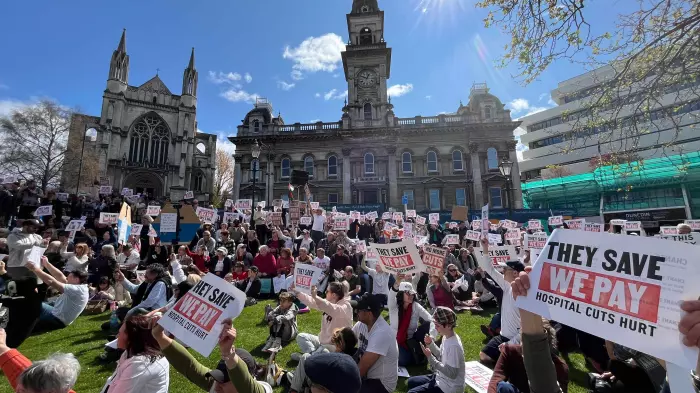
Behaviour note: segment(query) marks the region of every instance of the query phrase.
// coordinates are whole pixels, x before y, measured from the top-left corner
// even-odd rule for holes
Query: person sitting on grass
[[[45,256],[41,256],[41,265],[49,271],[50,275],[42,271],[43,270],[30,262],[25,266],[50,287],[61,293],[53,307],[42,302],[42,310],[37,323],[33,332],[37,332],[61,329],[73,323],[85,308],[89,299],[89,292],[87,282],[88,276],[87,272],[80,271],[76,270],[69,273],[67,277],[60,271],[50,264]]]
[[[435,344],[431,337],[426,335],[424,340],[425,346],[421,342],[421,347],[430,364],[430,368],[435,372],[431,375],[427,375],[410,377],[407,382],[408,393],[463,393],[465,388],[465,371],[464,352],[461,339],[455,332],[456,322],[456,314],[450,308],[438,306],[433,314],[433,322],[437,330],[443,337],[440,347]]]
[[[362,383],[358,366],[350,355],[343,353],[324,353],[312,356],[304,363],[305,381],[305,387],[297,392],[319,393],[338,392],[356,393],[361,391]],[[289,392],[295,392],[293,389]]]
[[[269,304],[266,308],[266,314],[265,319],[269,327],[270,334],[262,351],[267,352],[278,352],[282,347],[282,342],[287,343],[296,338],[298,330],[297,325],[297,315],[298,309],[294,302],[294,296],[288,292],[282,292],[279,296],[279,305],[275,308],[268,311]]]
[[[258,277],[259,269],[255,266],[251,266],[248,272],[247,278],[244,281],[240,281],[237,285],[236,283],[237,288],[244,292],[247,298],[256,299],[259,295],[261,290],[262,284]]]
[[[191,353],[179,343],[166,335],[163,328],[156,323],[160,316],[154,316],[152,334],[158,343],[165,357],[173,367],[177,371],[203,391],[207,392],[224,393],[273,393],[272,388],[268,383],[255,380],[254,376],[257,366],[253,357],[246,351],[235,347],[235,341],[237,337],[237,332],[230,319],[223,322],[223,328],[219,338],[219,347],[221,351],[221,359],[215,369],[211,369],[198,362]]]
[[[308,333],[300,333],[296,339],[302,353],[313,353],[322,350],[324,347],[330,351],[335,350],[335,345],[332,344],[331,339],[334,331],[337,329],[351,326],[353,319],[352,305],[350,303],[350,299],[346,295],[346,288],[344,284],[337,282],[333,282],[328,285],[325,299],[321,298],[317,296],[317,286],[312,286],[310,295],[296,291],[294,285],[290,286],[290,291],[295,292],[300,301],[307,305],[310,309],[316,309],[323,312],[320,335],[316,336]],[[302,355],[298,353],[292,353],[291,358],[298,361]]]
[[[100,301],[104,300],[113,301],[115,298],[115,289],[111,286],[109,277],[101,277],[97,286],[97,288],[91,288],[92,295],[91,293],[90,301]]]
[[[236,262],[233,271],[231,275],[232,284],[237,285],[241,282],[245,281],[248,277],[248,272],[244,263],[242,262]]]
[[[399,358],[398,365],[403,367],[414,364],[423,364],[425,360],[420,350],[419,345],[423,340],[426,335],[436,336],[435,328],[431,321],[432,321],[431,315],[416,301],[416,293],[411,282],[400,282],[397,280],[392,288],[389,298],[389,306],[390,324],[395,333],[395,338],[399,346]],[[420,325],[420,318],[425,322]],[[400,280],[405,277],[399,277]]]

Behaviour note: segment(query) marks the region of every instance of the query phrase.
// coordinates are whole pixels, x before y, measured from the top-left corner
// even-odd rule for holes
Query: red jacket
[[[209,271],[206,265],[209,261],[209,256],[205,254],[206,255],[199,255],[198,253],[187,250],[187,254],[192,258],[193,262],[195,265],[201,272],[206,273]]]
[[[13,389],[16,390],[17,380],[21,373],[26,369],[32,365],[32,362],[15,349],[12,349],[1,356],[0,357],[0,368],[8,380]],[[72,389],[68,393],[75,393]]]
[[[268,252],[265,256],[259,254],[255,256],[253,263],[254,266],[258,267],[259,273],[263,273],[271,276],[275,276],[277,272],[277,262],[273,254]]]

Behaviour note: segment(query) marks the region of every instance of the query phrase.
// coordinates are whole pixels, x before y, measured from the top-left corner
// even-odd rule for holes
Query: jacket
[[[353,326],[353,312],[351,303],[349,297],[345,297],[338,302],[334,304],[320,297],[312,297],[303,293],[297,292],[296,294],[299,300],[310,308],[319,310],[323,312],[321,331],[318,337],[321,344],[324,345],[331,344],[331,340],[333,333],[336,329]]]
[[[101,392],[116,393],[131,393],[138,392],[161,393],[167,393],[169,385],[169,363],[166,357],[162,357],[153,361],[147,356],[139,355],[128,358],[126,350],[119,360],[115,372],[107,381]]]
[[[297,319],[298,307],[293,303],[288,310],[284,310],[279,306],[276,307],[266,315],[266,320],[269,322],[275,322],[282,323],[283,334],[282,335],[282,340],[287,342],[296,338],[298,332]]]
[[[415,300],[412,307],[411,320],[407,332],[408,338],[411,338],[415,333],[418,328],[419,318],[423,319],[426,322],[430,322],[430,337],[437,337],[437,332],[433,322],[432,321],[432,315],[428,312]],[[390,320],[390,325],[394,332],[398,333],[399,324],[398,307],[396,297],[398,292],[391,288],[390,289],[388,297],[388,301]]]
[[[526,372],[526,361],[528,361],[536,367],[542,367],[542,363],[549,361],[541,356],[549,356],[554,365],[554,369],[556,373],[556,379],[563,392],[567,393],[568,389],[568,365],[559,356],[552,354],[549,348],[549,343],[545,336],[541,335],[545,340],[538,343],[543,351],[538,353],[530,359],[525,360],[523,357],[523,347],[518,344],[506,344],[501,354],[493,371],[492,377],[488,387],[488,393],[496,393],[498,383],[502,381],[507,381],[519,389],[522,393],[530,393],[531,388],[529,378]],[[536,336],[527,337],[523,336],[523,342],[536,338]],[[539,389],[531,389],[537,392],[542,391]],[[543,374],[538,372],[532,374]],[[544,343],[545,347],[540,346]],[[527,345],[531,345],[529,341]]]
[[[230,257],[224,257],[223,262],[223,270],[219,273],[216,272],[215,269],[218,262],[218,256],[210,259],[207,265],[209,272],[215,274],[221,278],[224,278],[232,269],[232,263]]]
[[[259,296],[262,286],[262,284],[259,278],[252,279],[253,280],[249,289],[246,291],[247,286],[251,279],[252,278],[248,277],[245,281],[240,282],[237,286],[240,290],[245,292],[246,297],[255,298]]]
[[[29,234],[25,233],[19,228],[15,228],[9,235],[7,239],[7,243],[9,251],[8,258],[6,266],[9,268],[16,267],[21,267],[25,259],[25,251],[29,250],[34,246],[43,246],[43,241],[42,237],[36,234]]]
[[[0,357],[0,368],[14,391],[16,389],[17,379],[23,371],[31,366],[32,362],[15,349],[12,349],[1,356]],[[69,390],[69,393],[76,393],[72,390]]]
[[[260,254],[256,255],[253,261],[253,266],[258,267],[260,274],[266,274],[272,276],[276,275],[277,271],[277,265],[275,257],[272,253],[269,253],[264,256]]]

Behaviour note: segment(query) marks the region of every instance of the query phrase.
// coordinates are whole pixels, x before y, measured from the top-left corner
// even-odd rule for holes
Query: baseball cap
[[[433,318],[435,322],[441,325],[447,325],[456,326],[456,314],[451,309],[442,306],[438,306],[435,310],[433,314]]]
[[[325,353],[315,355],[308,358],[304,364],[304,371],[313,384],[321,386],[327,390],[333,392],[358,392],[362,385],[359,368],[351,356],[343,353]]]
[[[518,261],[509,261],[511,262],[506,262],[506,266],[518,272],[522,272],[525,270],[525,266],[522,262]]]
[[[410,294],[415,295],[416,292],[415,291],[413,288],[412,283],[408,282],[401,282],[399,285],[399,289],[397,290],[401,291],[406,292]]]
[[[230,381],[228,370],[226,365],[225,360],[221,359],[218,364],[216,368],[209,371],[206,375],[211,377],[219,383],[225,383]],[[247,367],[250,374],[254,375],[256,368],[256,364],[254,359],[250,353],[244,349],[237,348],[235,351],[238,356],[243,360]]]
[[[358,300],[357,307],[357,311],[370,311],[376,314],[380,312],[382,308],[382,304],[376,296],[371,294],[366,293]]]
[[[228,254],[228,250],[224,247],[220,247],[215,251],[220,252],[221,252],[225,255]]]

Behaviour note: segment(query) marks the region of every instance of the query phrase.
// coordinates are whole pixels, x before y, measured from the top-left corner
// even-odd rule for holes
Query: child
[[[116,296],[114,288],[110,285],[110,281],[108,277],[101,277],[99,281],[98,287],[94,289],[91,288],[91,293],[92,297],[89,299],[92,301],[98,301],[103,300],[114,301]]]
[[[281,348],[283,340],[286,343],[296,338],[297,332],[297,321],[296,317],[298,309],[294,302],[294,296],[288,292],[284,292],[279,295],[280,304],[275,309],[271,310],[266,313],[266,320],[270,329],[270,335],[263,349],[266,352],[278,352]]]

